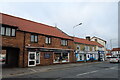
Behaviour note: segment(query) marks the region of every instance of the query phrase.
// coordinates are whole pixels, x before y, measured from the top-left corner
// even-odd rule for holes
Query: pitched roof
[[[94,36],[90,39],[95,38],[99,39],[105,42],[106,44],[106,41],[98,37]]]
[[[120,51],[120,48],[113,48],[112,51]]]
[[[1,16],[2,14],[2,24],[4,24],[12,26],[17,26],[19,30],[30,32],[41,34],[53,36],[67,39],[73,39],[67,35],[60,30],[58,28],[47,25],[40,23],[32,21],[17,17],[2,13],[0,13]]]
[[[94,41],[89,41],[85,39],[76,37],[74,37],[74,42],[85,44],[91,45],[95,45],[100,47],[104,47],[104,46]]]

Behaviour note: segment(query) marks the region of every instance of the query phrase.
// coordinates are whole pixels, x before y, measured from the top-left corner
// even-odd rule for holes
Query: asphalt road
[[[119,68],[118,67],[118,63],[113,63],[105,62],[101,62],[103,63],[94,64],[94,63],[92,64],[82,65],[75,67],[66,68],[55,70],[50,70],[43,72],[38,72],[33,74],[29,74],[20,76],[15,76],[11,78],[55,78],[59,80],[59,79],[64,78],[118,78],[118,72]]]

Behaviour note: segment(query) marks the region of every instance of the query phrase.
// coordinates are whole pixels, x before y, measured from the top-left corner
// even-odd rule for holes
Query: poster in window
[[[44,56],[45,60],[46,59],[50,58],[50,53],[45,53]]]

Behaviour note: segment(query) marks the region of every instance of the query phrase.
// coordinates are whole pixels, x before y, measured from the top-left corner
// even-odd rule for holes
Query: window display
[[[69,62],[69,53],[54,53],[54,63],[67,62]]]

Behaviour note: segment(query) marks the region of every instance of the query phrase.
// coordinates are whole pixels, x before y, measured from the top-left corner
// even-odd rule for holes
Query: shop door
[[[36,52],[29,52],[28,55],[28,66],[36,66]]]

